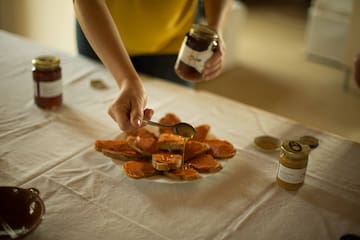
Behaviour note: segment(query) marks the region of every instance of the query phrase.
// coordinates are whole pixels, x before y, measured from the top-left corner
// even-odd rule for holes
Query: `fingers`
[[[127,112],[126,108],[124,108],[118,104],[117,105],[117,101],[113,102],[115,103],[112,103],[108,110],[108,113],[114,121],[118,124],[119,128],[125,131],[127,131],[133,129],[133,128],[129,120],[129,114],[125,113]]]
[[[220,51],[216,51],[213,55],[207,62],[205,65],[205,67],[203,73],[203,78],[204,80],[208,80],[212,79],[216,77],[220,74],[222,70],[224,65],[223,60],[223,56],[221,52]]]
[[[220,75],[221,72],[223,68],[224,67],[220,64],[213,67],[214,68],[209,68],[208,70],[203,73],[203,79],[206,80],[210,80],[215,78]]]
[[[152,109],[146,108],[144,111],[144,119],[146,120],[150,120],[152,117],[154,113],[154,110]]]
[[[143,107],[146,105],[146,97],[142,97],[124,94],[125,93],[121,92],[118,98],[114,100],[114,101],[109,108],[108,113],[123,131],[129,131],[141,127],[146,126],[142,119],[150,120],[155,111],[151,109]]]
[[[110,106],[108,112],[114,121],[118,124],[119,128],[125,131],[128,131],[142,126],[142,121],[144,117],[144,109],[146,105],[146,95],[142,87],[138,87],[134,86],[128,87],[124,86],[120,91],[119,95],[114,100]]]

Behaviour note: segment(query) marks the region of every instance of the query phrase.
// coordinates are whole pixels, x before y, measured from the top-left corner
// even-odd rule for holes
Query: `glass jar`
[[[62,102],[62,87],[61,74],[60,59],[55,56],[39,56],[32,60],[33,67],[32,71],[33,75],[34,89],[34,100],[37,106],[44,109],[52,109],[61,106]]]
[[[287,140],[283,142],[280,150],[280,154],[279,163],[276,180],[279,185],[284,188],[288,190],[297,190],[302,186],[304,182],[310,149],[310,147],[302,144],[296,141]]]
[[[202,74],[206,61],[212,56],[214,51],[218,45],[218,35],[215,31],[204,25],[194,24],[191,28],[188,34],[186,35],[179,52],[175,66],[175,71],[179,77],[185,80],[194,81],[198,81],[203,80]]]

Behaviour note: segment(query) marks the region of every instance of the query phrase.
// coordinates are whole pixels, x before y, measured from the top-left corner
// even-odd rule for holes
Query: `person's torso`
[[[106,0],[107,5],[116,24],[127,50],[130,55],[164,54],[173,54],[177,53],[186,34],[189,30],[194,19],[197,4],[197,0]]]

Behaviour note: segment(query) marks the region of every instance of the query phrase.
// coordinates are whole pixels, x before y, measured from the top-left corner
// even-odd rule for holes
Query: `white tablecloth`
[[[145,76],[143,77],[148,96],[148,106],[155,109],[154,121],[169,112],[176,113],[181,119],[194,125],[205,123],[211,125],[211,132],[219,138],[228,140],[235,145],[238,154],[227,162],[222,171],[197,181],[177,184],[159,183],[147,180],[135,180],[126,176],[120,168],[112,163],[110,159],[95,151],[93,146],[95,139],[111,139],[122,133],[107,114],[107,107],[116,95],[118,90],[110,74],[99,64],[82,57],[68,55],[0,30],[0,185],[38,188],[46,206],[46,215],[41,225],[27,239],[167,239],[339,239],[343,234],[350,233],[360,234],[360,145],[326,132],[308,128],[301,124],[213,94],[190,89]],[[253,138],[265,134],[272,135],[284,139],[293,139],[305,135],[313,135],[321,141],[319,147],[311,152],[305,183],[300,190],[293,192],[282,189],[275,182],[279,154],[260,153],[253,147]],[[63,78],[64,105],[56,111],[44,111],[34,105],[31,67],[31,59],[42,54],[55,54],[61,58]],[[101,79],[110,87],[106,90],[91,89],[89,82],[93,79]]]

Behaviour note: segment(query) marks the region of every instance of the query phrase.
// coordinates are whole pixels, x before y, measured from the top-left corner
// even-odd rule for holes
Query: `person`
[[[157,58],[161,64],[152,64],[149,68],[163,68],[163,64],[170,63],[171,71],[174,75],[174,62],[184,37],[189,30],[194,20],[198,4],[198,0],[77,0],[73,0],[76,19],[95,53],[112,75],[120,89],[118,95],[111,104],[108,111],[109,114],[122,130],[126,131],[141,127],[145,125],[144,119],[149,121],[154,113],[153,109],[146,108],[147,96],[139,74],[147,64],[151,63]],[[213,79],[220,74],[224,64],[224,43],[221,38],[226,16],[231,4],[231,0],[201,0],[207,25],[219,34],[219,45],[210,59],[206,62],[203,74],[205,80]]]

